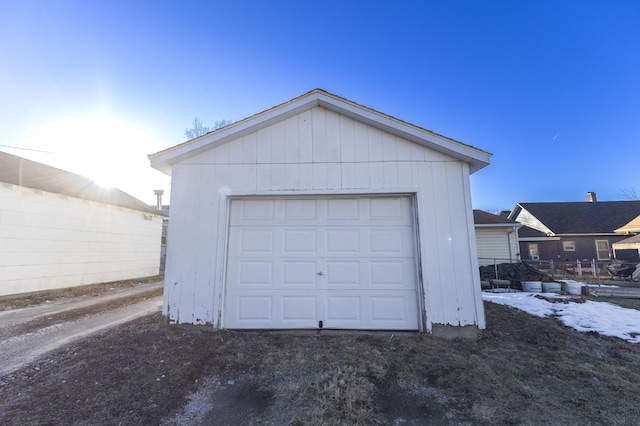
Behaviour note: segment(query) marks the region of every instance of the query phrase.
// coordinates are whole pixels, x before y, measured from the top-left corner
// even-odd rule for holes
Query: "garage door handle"
[[[317,275],[322,276],[323,274],[323,272],[321,271],[317,273]]]

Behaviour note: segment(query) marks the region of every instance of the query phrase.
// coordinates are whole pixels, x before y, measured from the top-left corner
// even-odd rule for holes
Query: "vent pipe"
[[[164,192],[164,190],[154,190],[154,194],[156,195],[157,199],[157,207],[156,205],[157,210],[162,210],[162,196]]]
[[[587,194],[587,198],[588,202],[597,202],[597,199],[596,192],[588,192]]]

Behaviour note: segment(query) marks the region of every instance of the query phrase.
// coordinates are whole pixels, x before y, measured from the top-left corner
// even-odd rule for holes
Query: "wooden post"
[[[576,260],[577,266],[578,277],[582,277],[582,271],[581,264],[580,260]]]

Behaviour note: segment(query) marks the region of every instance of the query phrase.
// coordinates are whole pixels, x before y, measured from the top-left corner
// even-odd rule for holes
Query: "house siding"
[[[602,236],[561,236],[559,240],[547,241],[520,241],[520,248],[523,255],[523,259],[530,259],[528,245],[531,243],[537,243],[539,248],[539,256],[540,260],[550,260],[562,262],[574,262],[577,260],[589,261],[594,260],[598,261],[596,246],[596,240],[605,240],[609,242],[611,254],[613,255],[612,244],[626,238],[629,236],[618,236],[604,235]],[[636,260],[631,252],[622,252],[617,254],[620,260]],[[564,241],[573,241],[575,245],[575,251],[564,251]],[[601,258],[600,261],[606,261]]]
[[[151,214],[9,184],[0,184],[0,295],[28,292],[157,275],[159,271],[162,217]]]
[[[171,223],[167,256],[164,313],[172,322],[219,325],[223,296],[228,205],[230,196],[315,194],[320,195],[395,193],[413,194],[418,224],[422,280],[418,284],[422,291],[427,330],[431,330],[432,324],[485,326],[477,267],[477,256],[470,195],[468,164],[321,107],[309,110],[173,165],[171,200]]]

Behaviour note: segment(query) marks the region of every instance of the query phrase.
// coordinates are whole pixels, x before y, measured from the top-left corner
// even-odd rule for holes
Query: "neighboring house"
[[[573,262],[577,260],[588,260],[607,261],[612,258],[612,244],[627,237],[614,232],[640,214],[640,201],[616,201],[598,202],[594,193],[589,193],[589,202],[563,202],[517,203],[508,217],[526,225],[519,229],[520,253],[523,260],[549,260],[565,262]],[[638,255],[632,251],[616,252],[620,260],[634,260]]]
[[[612,244],[614,255],[615,258],[635,262],[640,261],[640,235],[636,235],[616,242]]]
[[[424,330],[439,333],[464,333],[486,327],[479,282],[469,175],[489,164],[490,154],[320,90],[314,90],[295,99],[182,144],[149,156],[153,167],[172,175],[171,210],[163,313],[174,323],[212,324],[218,328],[245,329],[285,329],[304,328]]]
[[[612,244],[613,251],[616,258],[622,258],[626,257],[630,260],[640,260],[640,234],[640,215],[623,226],[615,230],[616,233],[627,236],[635,235],[616,242]]]
[[[514,263],[520,260],[519,254],[518,229],[522,226],[519,222],[481,210],[473,210],[478,258],[479,266],[491,265],[501,263]]]
[[[20,293],[158,275],[159,270],[161,229],[163,214],[118,189],[101,187],[88,178],[9,154],[0,151],[0,295]]]

